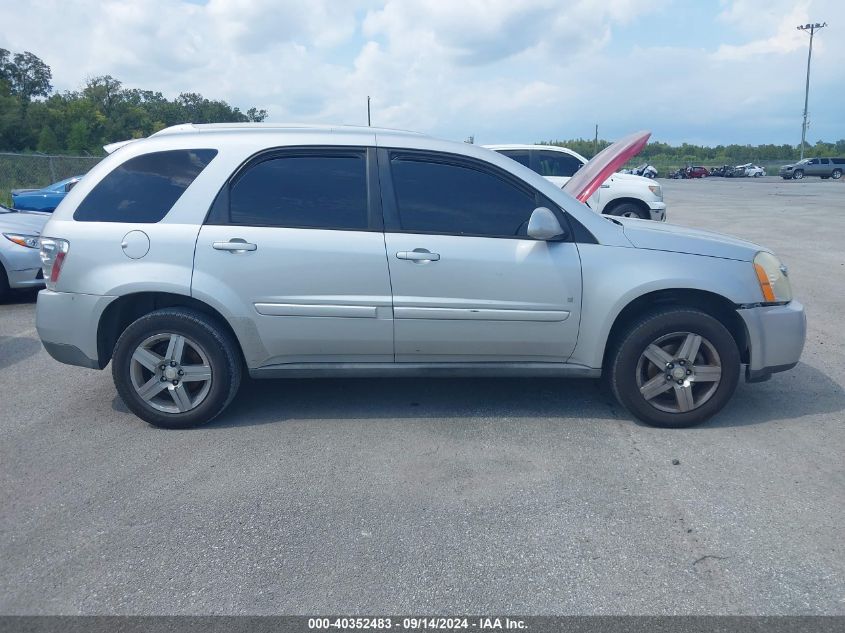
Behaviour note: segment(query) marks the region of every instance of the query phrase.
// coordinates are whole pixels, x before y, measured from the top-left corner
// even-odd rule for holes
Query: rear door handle
[[[418,248],[411,251],[401,251],[396,253],[396,257],[400,259],[420,262],[429,261],[440,261],[440,255],[436,253],[433,253],[425,249]]]
[[[225,251],[234,252],[257,251],[257,245],[253,243],[249,243],[240,238],[234,238],[226,242],[218,241],[212,243],[213,249]]]

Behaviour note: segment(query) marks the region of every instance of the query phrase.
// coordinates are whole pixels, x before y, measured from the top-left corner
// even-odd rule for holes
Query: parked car
[[[654,166],[647,163],[643,163],[631,169],[623,169],[618,173],[641,176],[652,179],[657,178],[659,172]]]
[[[11,191],[12,205],[14,209],[47,212],[52,212],[64,198],[80,180],[83,176],[75,176],[52,184],[41,189],[16,189]]]
[[[826,179],[832,178],[836,180],[840,179],[845,169],[845,158],[840,158],[809,158],[801,160],[798,163],[782,166],[779,171],[779,175],[785,179],[802,179],[806,176],[816,176]]]
[[[634,175],[615,173],[610,176],[588,200],[588,205],[598,213],[619,216],[662,221],[666,219],[666,205],[663,199],[662,187],[650,179]],[[575,151],[563,147],[544,145],[486,145],[486,147],[513,159],[543,176],[559,187],[565,186],[569,179],[589,161]]]
[[[728,178],[741,178],[746,177],[746,170],[745,166],[738,165],[736,166],[731,166],[727,167],[725,171],[724,176]]]
[[[668,176],[669,178],[678,179],[701,178],[709,176],[709,172],[705,167],[699,166],[689,166],[685,167],[682,167],[677,170],[670,172]]]
[[[755,165],[751,163],[740,165],[735,168],[737,170],[742,170],[744,177],[761,177],[766,175],[765,169],[759,166]]]
[[[99,369],[109,364],[118,392],[130,410],[153,425],[174,428],[204,424],[222,412],[235,396],[244,370],[254,377],[384,376],[544,376],[606,378],[618,399],[637,417],[655,426],[684,427],[704,421],[725,406],[737,384],[743,363],[747,381],[761,381],[798,363],[806,332],[804,307],[793,299],[786,268],[769,250],[751,243],[692,228],[597,214],[581,203],[647,142],[649,133],[630,135],[601,152],[560,188],[507,156],[476,146],[409,133],[367,128],[219,124],[177,126],[125,145],[100,162],[68,196],[43,230],[41,255],[48,288],[39,294],[35,325],[47,351],[60,362]]]
[[[727,165],[722,165],[722,166],[710,168],[709,171],[711,177],[724,177],[727,171],[734,169]]]
[[[19,212],[0,205],[0,299],[5,297],[10,289],[43,287],[44,283],[39,254],[39,238],[41,230],[48,218],[40,214]]]

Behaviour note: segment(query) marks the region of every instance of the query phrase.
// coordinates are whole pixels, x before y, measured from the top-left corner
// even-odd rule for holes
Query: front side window
[[[414,232],[499,237],[512,237],[525,236],[529,217],[535,207],[534,195],[487,171],[469,165],[395,155],[391,157],[391,169],[401,230]]]
[[[131,158],[116,168],[106,176],[90,191],[77,208],[73,216],[76,221],[154,223],[163,219],[189,186],[218,153],[215,149],[192,149],[188,150],[172,150],[149,153]]]
[[[575,157],[563,152],[547,151],[536,151],[537,155],[538,172],[543,176],[552,177],[572,177],[582,166],[582,162]]]
[[[310,228],[364,230],[368,229],[368,205],[365,155],[363,151],[318,154],[308,154],[273,157],[253,165],[231,185],[229,207],[230,222],[234,224],[296,228]]]

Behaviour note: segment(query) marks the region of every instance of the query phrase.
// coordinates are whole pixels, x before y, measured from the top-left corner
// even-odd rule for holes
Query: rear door
[[[309,362],[389,362],[393,360],[393,332],[390,283],[386,261],[374,150],[344,147],[283,149],[255,157],[223,188],[197,241],[193,287],[194,295],[217,297],[255,336],[265,351],[250,363],[254,366]]]
[[[380,172],[385,210],[385,239],[393,291],[396,362],[567,361],[575,345],[579,326],[581,298],[580,260],[575,243],[537,241],[526,237],[527,221],[533,209],[542,204],[558,211],[550,201],[543,199],[522,181],[483,161],[444,153],[379,149]]]

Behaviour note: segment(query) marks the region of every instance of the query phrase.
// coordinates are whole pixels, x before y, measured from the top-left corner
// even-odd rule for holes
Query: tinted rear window
[[[834,164],[841,165],[845,165],[845,158],[832,158],[831,160]]]
[[[500,153],[518,162],[526,167],[530,167],[529,150],[500,150]]]
[[[78,221],[154,223],[163,219],[188,187],[217,154],[217,150],[209,149],[171,150],[146,154],[132,158],[116,168],[98,183],[79,205],[74,214],[74,219]]]

